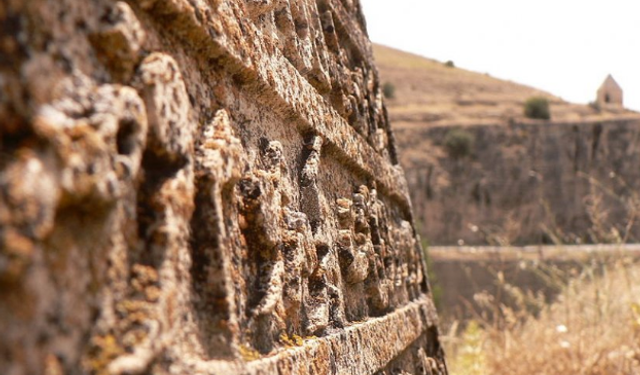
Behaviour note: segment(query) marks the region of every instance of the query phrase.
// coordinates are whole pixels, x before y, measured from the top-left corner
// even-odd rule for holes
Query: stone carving
[[[446,373],[421,250],[411,223],[412,215],[403,175],[399,166],[358,1],[347,0],[228,0],[56,1],[33,0],[0,5],[0,118],[0,346],[1,373],[190,374],[337,374]]]

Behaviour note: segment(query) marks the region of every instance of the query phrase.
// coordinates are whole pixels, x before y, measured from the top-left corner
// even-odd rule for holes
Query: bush
[[[392,83],[388,82],[386,82],[385,84],[384,82],[382,89],[384,97],[388,99],[392,99],[395,98],[395,87]]]
[[[469,132],[463,129],[452,129],[445,135],[444,142],[444,146],[446,150],[450,157],[454,159],[460,159],[470,155],[472,151],[474,140],[474,136]]]
[[[547,120],[551,118],[548,99],[544,97],[531,97],[526,101],[524,109],[524,113],[527,118],[536,119],[542,119]]]
[[[448,60],[444,65],[451,68],[454,68],[455,66],[454,62],[452,60]]]

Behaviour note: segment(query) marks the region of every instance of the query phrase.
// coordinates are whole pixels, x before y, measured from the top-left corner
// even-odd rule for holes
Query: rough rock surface
[[[414,231],[406,183],[398,163],[358,0],[143,0],[137,1],[7,0],[0,3],[0,339],[0,373],[10,375],[35,374],[361,374],[446,374],[420,244]]]
[[[563,122],[534,121],[507,125],[484,125],[462,127],[396,128],[395,134],[402,149],[425,150],[421,153],[402,154],[419,231],[433,244],[458,244],[479,245],[488,243],[494,245],[560,243],[570,244],[591,243],[635,243],[640,241],[640,201],[636,192],[640,189],[640,116],[601,121]],[[471,141],[466,152],[452,150],[456,140],[466,137]]]

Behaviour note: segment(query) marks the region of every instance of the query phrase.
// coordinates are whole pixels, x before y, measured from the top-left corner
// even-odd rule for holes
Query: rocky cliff
[[[426,128],[400,127],[395,131],[403,152],[402,156],[420,229],[432,244],[491,244],[496,245],[558,243],[640,242],[640,204],[637,193],[640,188],[640,117],[632,116],[606,121],[558,122],[532,121],[506,125]]]
[[[400,169],[358,0],[245,0],[144,0],[140,1],[10,0],[0,3],[0,343],[0,374],[389,374],[394,373],[446,374],[420,245],[412,225],[411,207],[403,173]]]

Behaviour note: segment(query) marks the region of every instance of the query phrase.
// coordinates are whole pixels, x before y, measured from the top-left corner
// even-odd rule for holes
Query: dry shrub
[[[525,103],[524,109],[524,113],[527,118],[549,120],[551,117],[548,98],[538,96],[529,98]]]
[[[461,128],[454,128],[447,132],[444,138],[444,146],[449,156],[454,159],[457,160],[464,158],[472,154],[475,138],[471,132]]]
[[[395,85],[389,82],[387,82],[383,84],[382,88],[384,97],[388,99],[394,99],[395,97],[395,89],[396,91]]]
[[[499,318],[491,321],[481,319],[468,325],[461,335],[455,335],[456,327],[452,327],[451,332],[447,337],[449,350],[448,354],[452,375],[488,374],[503,375],[535,374],[540,375],[574,374],[587,375],[617,375],[640,374],[640,282],[640,265],[622,256],[618,256],[606,266],[594,266],[597,262],[585,266],[584,272],[566,283],[563,292],[555,302],[537,312],[526,305],[527,299],[518,289],[505,283],[505,290],[509,291],[522,300],[520,307],[514,308],[498,305]],[[491,296],[479,296],[487,300],[487,308],[496,309],[491,303]]]

